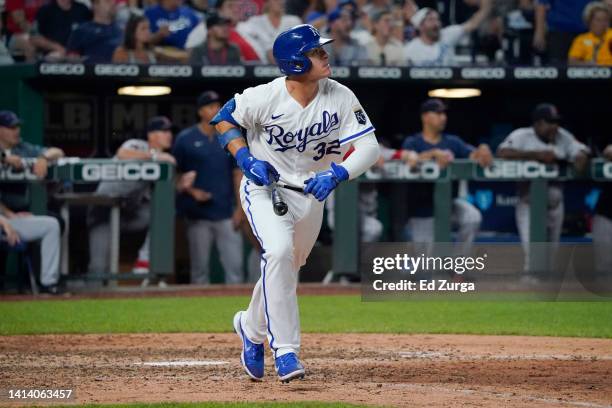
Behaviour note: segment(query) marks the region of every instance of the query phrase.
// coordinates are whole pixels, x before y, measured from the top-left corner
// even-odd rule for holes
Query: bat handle
[[[287,213],[288,209],[287,205],[284,201],[277,188],[276,184],[273,183],[271,196],[272,200],[274,213],[279,216],[283,216]]]

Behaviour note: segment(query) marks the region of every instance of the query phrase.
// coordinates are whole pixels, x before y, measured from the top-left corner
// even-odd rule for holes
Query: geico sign
[[[161,170],[159,164],[155,163],[109,163],[107,164],[87,164],[83,165],[81,174],[83,181],[155,181],[159,179],[161,174]]]
[[[148,72],[149,76],[166,77],[188,77],[192,76],[193,71],[191,66],[179,65],[153,65],[148,67]]]
[[[604,178],[608,179],[612,179],[612,162],[606,162],[608,163],[604,163],[602,167],[602,173]]]
[[[60,64],[44,63],[40,65],[40,73],[48,75],[84,75],[85,71],[85,66],[82,64]]]
[[[138,76],[140,72],[138,65],[116,64],[97,64],[94,69],[94,73],[99,76],[130,76],[128,77]]]
[[[495,161],[493,165],[484,169],[484,176],[488,178],[505,178],[509,179],[522,178],[555,178],[559,176],[559,171],[557,166],[547,167],[547,165],[533,161],[518,162],[512,161]]]
[[[257,77],[276,77],[281,75],[281,74],[278,68],[274,66],[256,66],[254,69],[254,76]]]
[[[424,162],[416,168],[412,168],[401,162],[389,162],[384,164],[382,172],[370,169],[366,174],[366,178],[375,180],[383,178],[416,180],[420,179],[427,180],[437,180],[440,176],[440,167],[434,162]]]
[[[506,70],[503,68],[463,68],[461,71],[462,78],[467,79],[504,79],[506,76]]]
[[[571,79],[609,79],[612,75],[612,69],[605,67],[571,67],[567,69],[567,77]]]
[[[528,67],[520,67],[514,69],[514,77],[518,79],[554,79],[558,78],[558,69],[554,67],[534,67],[536,68]]]
[[[358,69],[358,76],[362,78],[378,78],[393,79],[397,79],[401,78],[401,68],[390,68],[382,67],[384,68],[372,67],[362,67]]]
[[[36,180],[37,178],[31,171],[31,166],[29,166],[23,171],[15,171],[11,168],[4,168],[4,167],[0,169],[0,180]]]
[[[204,66],[201,70],[201,75],[205,77],[244,77],[246,72],[245,67],[241,66]]]
[[[451,68],[411,68],[409,71],[410,78],[415,79],[451,79],[453,76],[453,72]]]

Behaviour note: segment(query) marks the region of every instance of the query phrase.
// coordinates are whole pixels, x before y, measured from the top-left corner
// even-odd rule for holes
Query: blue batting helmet
[[[332,39],[322,38],[317,29],[310,25],[306,24],[302,24],[294,27],[280,34],[276,39],[273,46],[273,55],[281,72],[286,75],[298,75],[306,73],[311,67],[311,63],[309,59],[305,54],[306,52],[324,45],[333,41]]]

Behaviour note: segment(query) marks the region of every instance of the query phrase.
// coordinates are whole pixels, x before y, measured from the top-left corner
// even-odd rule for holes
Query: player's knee
[[[291,243],[284,240],[279,241],[271,245],[266,245],[265,252],[268,261],[272,261],[289,260],[293,261],[293,247]]]

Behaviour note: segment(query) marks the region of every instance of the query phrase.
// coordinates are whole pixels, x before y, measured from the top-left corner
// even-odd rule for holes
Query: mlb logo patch
[[[354,113],[357,120],[359,124],[364,125],[366,124],[366,117],[364,112],[361,107],[358,107],[354,108]]]

